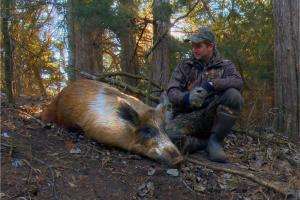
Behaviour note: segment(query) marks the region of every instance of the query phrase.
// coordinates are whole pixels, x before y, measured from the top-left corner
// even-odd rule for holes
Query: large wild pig
[[[136,98],[125,94],[107,84],[101,82],[90,80],[79,80],[64,88],[45,110],[41,114],[42,120],[46,122],[53,122],[67,129],[82,129],[87,136],[92,138],[101,143],[111,146],[119,147],[166,163],[170,165],[175,165],[181,162],[183,158],[176,146],[172,143],[164,131],[162,125],[164,117],[163,108],[153,108],[145,104]]]

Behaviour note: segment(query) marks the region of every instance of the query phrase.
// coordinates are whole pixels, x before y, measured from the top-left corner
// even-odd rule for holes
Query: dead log
[[[141,96],[143,97],[147,97],[148,94],[144,91],[142,90],[127,84],[121,81],[114,79],[106,77],[100,77],[93,75],[90,74],[86,72],[81,71],[80,74],[84,77],[88,79],[90,79],[104,82],[108,83],[112,85],[115,85],[119,87],[123,88],[127,91]],[[149,95],[149,99],[154,102],[157,103],[159,103],[159,98],[155,96],[151,95]]]
[[[103,79],[107,77],[118,76],[123,76],[130,77],[130,78],[143,80],[150,81],[151,84],[160,90],[161,93],[163,90],[159,85],[155,83],[151,80],[149,80],[149,78],[139,75],[137,75],[125,72],[109,72],[107,73],[100,73],[102,74],[95,76],[99,78],[99,79]]]

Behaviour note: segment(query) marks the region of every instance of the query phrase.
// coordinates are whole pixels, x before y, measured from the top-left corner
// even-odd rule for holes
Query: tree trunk
[[[275,104],[279,111],[277,127],[279,131],[292,138],[299,139],[300,137],[300,13],[300,0],[273,0],[274,35],[275,82]]]
[[[74,1],[70,0],[68,4],[68,15],[69,31],[68,29],[69,35],[69,56],[70,54],[69,70],[71,79],[76,79],[80,78],[80,71],[85,71],[91,74],[100,74],[103,70],[103,46],[102,39],[104,32],[103,28],[97,27],[92,30],[88,28],[83,24],[78,21],[80,21],[77,17],[74,10]],[[80,1],[77,6],[80,5]]]
[[[37,66],[33,67],[33,71],[35,79],[36,79],[36,83],[37,83],[39,88],[40,94],[43,97],[47,97],[47,93],[45,88],[43,84],[43,81],[41,77],[40,70],[39,71],[40,67],[35,67]]]
[[[134,2],[135,1],[130,0],[128,1],[120,1],[120,12],[122,12],[126,17],[125,21],[128,26],[123,28],[118,35],[119,35],[120,40],[121,44],[121,68],[123,72],[125,72],[133,74],[138,74],[139,72],[137,57],[134,51],[135,51],[136,43],[136,33],[134,29],[135,27],[134,20],[137,14],[135,8],[136,8]],[[137,85],[137,79],[135,79],[128,77],[123,77],[123,78],[126,83],[134,86]]]
[[[73,0],[68,0],[67,2],[66,11],[67,21],[68,45],[68,63],[67,72],[69,81],[71,82],[77,79],[76,78],[76,77],[74,57],[75,53],[74,52],[75,46],[74,41],[75,43],[74,36],[74,21],[73,19],[74,15],[73,8],[74,4]]]
[[[4,55],[4,59],[5,69],[4,67],[5,75],[5,84],[6,92],[9,104],[10,103],[14,103],[13,92],[12,88],[13,72],[12,52],[11,46],[12,48],[11,40],[9,32],[9,26],[11,19],[10,10],[11,12],[12,7],[11,5],[12,1],[8,0],[2,0],[2,5],[1,7],[3,8],[2,13],[2,29],[3,39]]]
[[[164,38],[153,51],[152,64],[152,66],[153,74],[152,74],[154,82],[162,86],[162,88],[166,89],[169,79],[170,73],[169,48],[169,44],[170,38],[167,34]],[[154,1],[154,9],[153,13],[154,17],[154,42],[169,28],[170,24],[170,17],[171,13],[170,2],[169,0],[158,0]]]
[[[22,92],[22,77],[21,66],[15,64],[14,74],[15,76],[14,75],[15,84],[14,89],[15,87],[15,96],[19,97]]]
[[[103,70],[103,60],[102,62],[103,55],[99,55],[102,51],[99,49],[102,48],[102,44],[98,44],[99,38],[102,38],[103,31],[102,30],[94,31],[86,30],[78,24],[77,24],[75,29],[74,32],[75,47],[74,52],[74,61],[76,72],[76,78],[80,77],[79,72],[81,71],[85,71],[91,74],[100,74]]]
[[[133,33],[125,32],[127,33],[124,33],[120,34],[121,48],[121,68],[123,72],[126,72],[132,74],[138,74],[137,62],[135,58],[133,58],[133,49],[135,48],[136,42],[134,36],[133,38]],[[137,79],[135,79],[128,77],[123,77],[124,81],[129,84],[133,86],[135,86],[137,83]]]

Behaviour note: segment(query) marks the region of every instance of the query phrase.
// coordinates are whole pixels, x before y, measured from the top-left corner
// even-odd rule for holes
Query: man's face
[[[213,49],[213,44],[197,43],[192,42],[192,51],[195,58],[199,60],[201,59],[204,60],[208,58],[212,55]]]

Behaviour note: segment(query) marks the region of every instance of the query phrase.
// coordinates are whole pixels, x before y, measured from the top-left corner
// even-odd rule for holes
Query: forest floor
[[[79,133],[68,132],[55,126],[43,127],[36,118],[45,101],[24,98],[14,107],[9,107],[4,100],[1,104],[1,188],[0,199],[64,199],[68,200],[83,199],[87,200],[94,199],[170,199],[174,200],[207,199],[231,199],[235,200],[268,199],[298,199],[287,194],[300,195],[300,155],[299,145],[273,134],[261,133],[242,134],[242,132],[229,135],[225,142],[225,149],[228,155],[229,164],[220,164],[208,162],[204,151],[187,157],[186,162],[178,169],[171,169],[147,158],[117,149],[105,146],[88,139]]]

